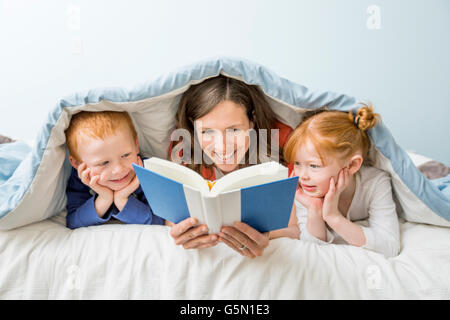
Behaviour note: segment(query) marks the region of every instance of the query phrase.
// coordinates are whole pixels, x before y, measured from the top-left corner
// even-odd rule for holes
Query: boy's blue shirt
[[[94,206],[94,202],[97,196],[95,192],[85,185],[81,181],[76,170],[73,167],[66,189],[67,201],[67,210],[66,223],[68,228],[73,229],[81,227],[104,224],[112,218],[114,218],[128,224],[141,224],[164,225],[165,220],[158,216],[154,215],[140,186],[130,195],[126,204],[120,212],[113,202],[111,206],[102,218],[99,217]]]

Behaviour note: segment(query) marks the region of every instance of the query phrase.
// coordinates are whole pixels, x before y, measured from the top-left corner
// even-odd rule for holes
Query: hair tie
[[[360,118],[358,115],[356,118],[356,122],[354,118],[354,123],[356,127],[356,128],[360,129],[359,126],[359,122]]]
[[[356,116],[356,112],[352,112],[353,114],[353,123],[357,129],[361,129],[359,127],[359,124],[360,116]]]

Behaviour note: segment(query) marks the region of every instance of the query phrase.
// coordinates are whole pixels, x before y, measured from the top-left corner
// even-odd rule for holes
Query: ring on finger
[[[234,242],[237,242],[237,246],[236,244],[237,249],[241,250],[241,251],[246,249],[247,247],[248,249],[247,245],[244,244],[246,243],[250,243],[251,241],[248,237],[240,232],[237,233],[232,235],[229,235],[230,238],[234,240]],[[241,247],[238,247],[239,244],[241,244]]]

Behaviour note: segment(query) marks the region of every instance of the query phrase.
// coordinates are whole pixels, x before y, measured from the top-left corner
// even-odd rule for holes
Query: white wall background
[[[59,98],[76,91],[97,87],[114,86],[130,87],[196,61],[216,55],[227,55],[246,58],[265,65],[283,77],[315,89],[336,91],[372,101],[396,140],[405,150],[414,151],[450,165],[449,123],[450,119],[450,0],[444,0],[241,0],[156,0],[152,1],[124,0],[119,1],[95,0],[0,0],[0,134],[22,139],[33,139],[45,120],[48,112]],[[376,5],[380,12],[368,11],[371,5]]]

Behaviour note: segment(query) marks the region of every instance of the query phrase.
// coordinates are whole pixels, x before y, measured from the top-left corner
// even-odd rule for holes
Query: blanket
[[[130,114],[137,129],[142,155],[148,157],[155,156],[167,159],[171,133],[175,127],[175,115],[180,97],[190,86],[220,74],[244,81],[245,83],[260,86],[276,115],[278,120],[294,128],[300,123],[306,111],[326,106],[330,109],[345,111],[356,109],[360,100],[347,95],[328,91],[314,91],[279,76],[266,67],[244,59],[217,57],[183,67],[130,89],[119,87],[94,89],[75,93],[59,100],[50,112],[38,135],[33,147],[26,147],[19,142],[0,145],[0,166],[1,170],[0,183],[0,230],[8,230],[46,219],[65,211],[66,202],[65,189],[70,171],[64,132],[68,125],[73,114],[82,111],[126,111]],[[407,221],[450,227],[450,197],[419,172],[405,151],[397,143],[387,127],[381,122],[367,132],[373,144],[370,155],[374,162],[374,166],[390,173],[398,214]]]

